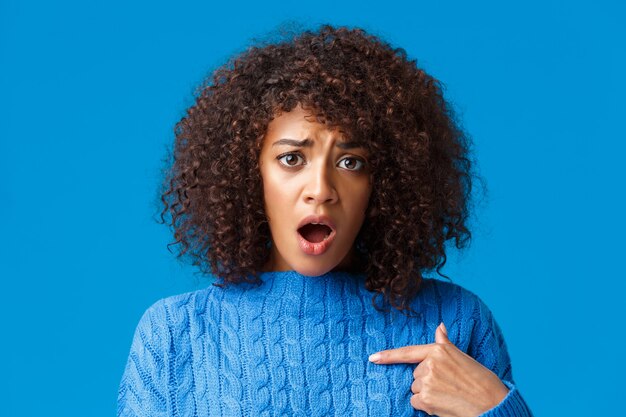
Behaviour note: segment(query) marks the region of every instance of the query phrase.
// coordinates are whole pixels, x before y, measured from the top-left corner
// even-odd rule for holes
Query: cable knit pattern
[[[428,416],[424,412],[413,409],[410,404],[413,364],[379,365],[368,362],[369,353],[408,345],[434,343],[435,330],[441,321],[446,324],[450,341],[498,375],[510,391],[500,404],[485,413],[482,417],[528,417],[532,414],[514,383],[510,358],[502,332],[490,311],[478,296],[456,284],[425,278],[422,288],[412,304],[417,316],[407,317],[393,308],[382,313],[371,305],[372,293],[364,288],[364,275],[344,272],[331,272],[319,277],[308,277],[290,271],[262,273],[262,286],[246,284],[221,288],[214,286],[160,300],[147,309],[137,326],[118,393],[118,416],[319,416]]]

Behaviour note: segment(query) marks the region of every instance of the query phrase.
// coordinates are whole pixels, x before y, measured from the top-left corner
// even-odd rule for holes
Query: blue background
[[[157,189],[165,151],[173,139],[173,126],[192,102],[193,89],[219,64],[286,20],[360,26],[403,48],[428,71],[441,80],[475,142],[475,155],[490,193],[477,203],[472,247],[451,260],[446,270],[456,282],[477,293],[492,309],[506,336],[517,384],[536,415],[618,415],[624,371],[624,188],[623,184],[625,68],[624,8],[615,2],[521,2],[517,4],[462,2],[298,2],[216,5],[205,2],[158,3],[154,1],[48,2],[0,0],[0,248],[2,355],[0,363],[0,402],[3,416],[113,416],[118,386],[136,323],[144,310],[159,298],[209,285],[188,266],[179,264],[165,246],[172,238],[166,226],[155,223]]]

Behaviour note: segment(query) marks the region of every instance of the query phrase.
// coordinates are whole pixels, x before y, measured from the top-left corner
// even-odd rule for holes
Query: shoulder
[[[422,281],[421,291],[437,291],[446,295],[458,295],[466,297],[475,297],[474,293],[458,284],[448,281],[444,281],[439,279],[433,278],[423,278]]]
[[[149,331],[156,337],[162,334],[171,334],[173,329],[189,327],[201,317],[205,310],[209,299],[213,293],[215,287],[212,285],[206,288],[174,295],[159,299],[148,307],[144,312],[139,321],[138,330]]]
[[[470,290],[458,284],[433,278],[424,278],[418,296],[422,302],[429,304],[433,304],[442,309],[452,309],[458,314],[469,320],[478,320],[483,316],[491,313],[486,305],[478,295]]]
[[[458,284],[433,278],[425,278],[417,298],[417,308],[430,313],[430,321],[433,326],[437,327],[442,320],[461,349],[471,351],[473,345],[480,345],[480,340],[490,335],[501,339],[501,331],[491,311],[484,301],[474,292]]]
[[[455,283],[432,278],[425,278],[420,292],[423,292],[422,297],[433,299],[441,309],[454,309],[461,317],[467,321],[469,326],[485,329],[485,327],[491,327],[497,325],[490,309],[480,296],[468,289],[460,285]]]

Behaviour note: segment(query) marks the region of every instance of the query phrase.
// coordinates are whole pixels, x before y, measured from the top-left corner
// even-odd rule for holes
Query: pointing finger
[[[394,349],[381,351],[370,355],[369,360],[374,363],[381,364],[417,363],[423,361],[428,355],[436,344],[427,344],[425,345],[415,345],[402,347]]]

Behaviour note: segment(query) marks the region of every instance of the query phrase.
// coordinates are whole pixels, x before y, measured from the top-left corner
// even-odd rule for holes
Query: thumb
[[[451,343],[449,339],[447,334],[447,330],[444,323],[442,322],[437,328],[435,334],[435,342],[438,343]]]

